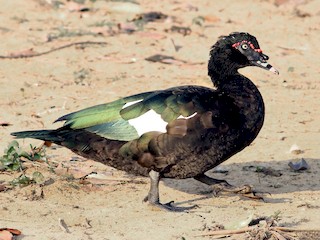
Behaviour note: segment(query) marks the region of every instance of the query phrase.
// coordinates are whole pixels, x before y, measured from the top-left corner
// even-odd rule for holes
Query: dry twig
[[[73,46],[80,45],[105,45],[109,43],[105,42],[99,42],[87,41],[84,41],[80,42],[76,42],[68,44],[46,51],[38,53],[37,52],[29,51],[31,52],[27,51],[26,53],[21,52],[21,54],[19,54],[4,56],[0,55],[0,59],[10,59],[27,58],[36,57],[51,53],[59,50]]]
[[[223,235],[229,235],[240,234],[255,230],[258,227],[254,226],[249,226],[251,227],[245,227],[240,229],[228,230],[216,230],[201,234],[197,235],[194,236],[198,237],[210,236]],[[273,233],[276,232],[278,233],[274,235],[282,234],[280,233],[282,232],[311,232],[318,231],[320,230],[310,229],[295,229],[291,228],[274,226],[275,227],[269,227],[264,229],[267,230]],[[281,238],[277,238],[280,240],[281,240]]]

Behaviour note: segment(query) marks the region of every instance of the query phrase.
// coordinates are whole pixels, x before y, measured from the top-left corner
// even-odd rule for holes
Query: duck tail
[[[11,133],[11,135],[16,137],[17,138],[30,138],[42,140],[44,141],[57,142],[60,140],[61,140],[58,136],[56,130],[35,130],[33,131],[27,131],[15,132]]]

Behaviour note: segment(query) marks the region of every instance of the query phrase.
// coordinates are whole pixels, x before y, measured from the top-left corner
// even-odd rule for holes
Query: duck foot
[[[149,203],[151,206],[161,210],[169,211],[174,212],[185,212],[187,211],[195,208],[199,206],[195,205],[194,205],[186,207],[178,207],[173,205],[174,201],[170,201],[170,202],[163,204],[159,202],[153,203],[149,202]]]
[[[187,207],[178,207],[173,205],[174,201],[170,201],[170,202],[164,204],[160,203],[159,196],[159,187],[160,175],[158,172],[151,170],[149,173],[150,178],[151,182],[150,189],[148,195],[144,198],[144,202],[148,202],[152,207],[156,207],[158,209],[169,211],[178,212],[182,212],[187,211],[196,207],[198,206],[196,205],[195,205]]]
[[[239,194],[242,196],[253,199],[258,200],[264,200],[262,196],[256,194],[263,194],[262,192],[258,192],[252,189],[252,187],[248,185],[237,187],[230,184],[227,181],[223,180],[215,179],[207,176],[203,174],[202,174],[195,177],[193,178],[205,184],[212,186],[213,188],[214,195],[217,196],[221,192],[226,192],[230,193]]]

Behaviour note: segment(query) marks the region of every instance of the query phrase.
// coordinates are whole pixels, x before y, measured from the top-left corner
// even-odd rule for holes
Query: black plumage
[[[187,208],[178,208],[168,204],[160,204],[158,184],[161,178],[193,178],[210,185],[227,182],[207,177],[204,173],[223,162],[247,146],[255,139],[263,124],[264,118],[264,102],[258,89],[250,80],[239,73],[237,69],[249,66],[257,66],[278,73],[272,66],[267,63],[268,57],[263,54],[255,37],[247,33],[233,33],[219,39],[216,44],[212,46],[208,66],[208,73],[216,89],[199,86],[182,86],[160,91],[142,93],[109,103],[96,106],[75,112],[61,117],[56,121],[65,121],[64,126],[55,130],[46,130],[17,132],[11,134],[19,138],[29,137],[53,142],[68,148],[78,154],[132,174],[149,175],[151,180],[151,186],[147,199],[150,203],[168,210],[183,210]],[[164,133],[156,128],[141,135],[131,121],[152,112],[158,113],[167,124]],[[153,121],[142,123],[153,127]]]

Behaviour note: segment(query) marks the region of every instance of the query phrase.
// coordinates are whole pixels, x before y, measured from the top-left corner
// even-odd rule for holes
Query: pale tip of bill
[[[276,68],[272,67],[268,70],[274,73],[275,74],[279,75],[279,72]]]

